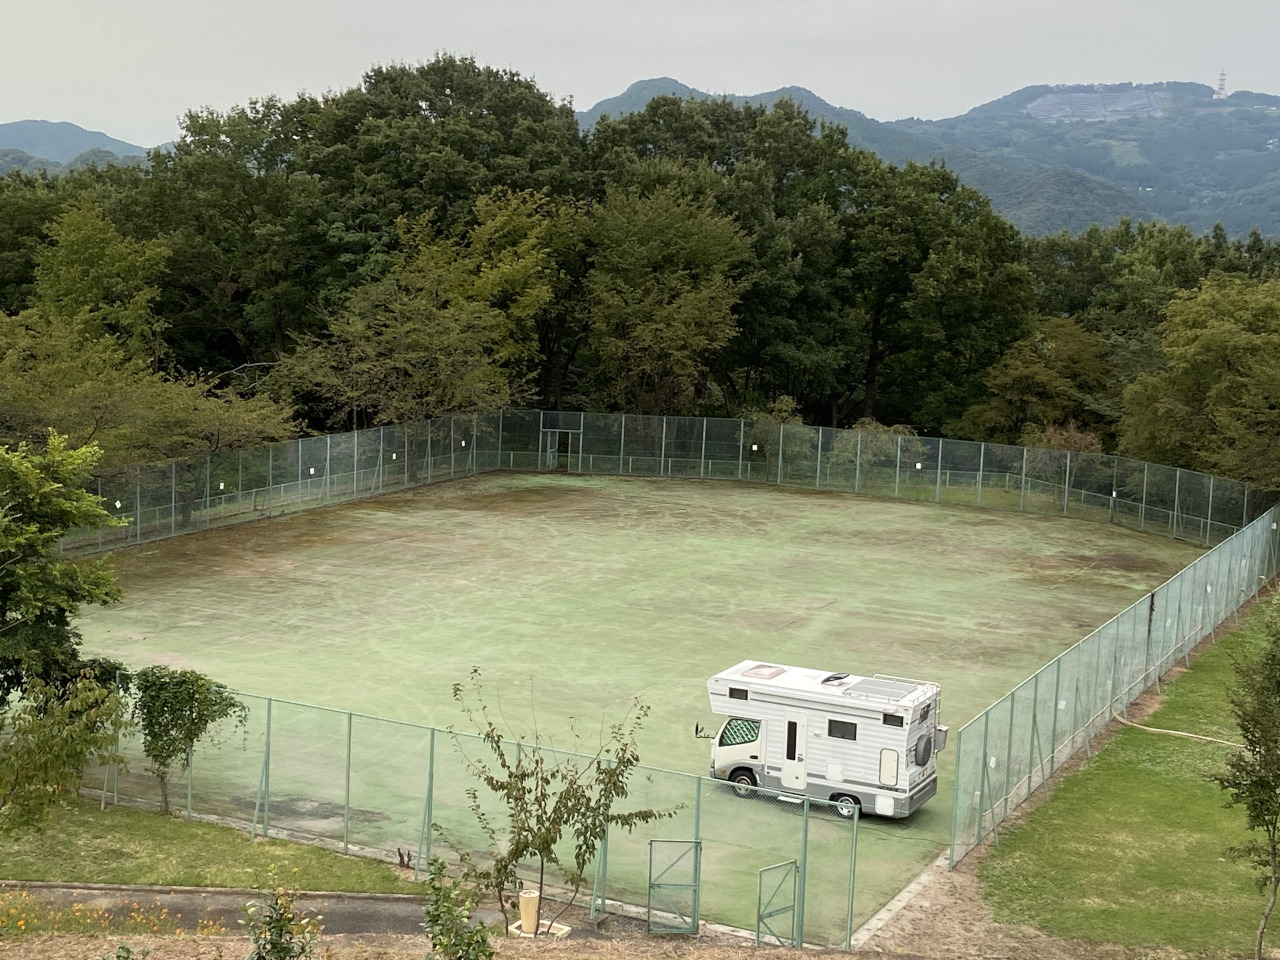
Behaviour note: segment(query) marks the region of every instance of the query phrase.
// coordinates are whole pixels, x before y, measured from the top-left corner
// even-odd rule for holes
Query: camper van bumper
[[[915,789],[907,798],[907,808],[905,812],[908,815],[916,810],[937,793],[937,779],[936,775]]]

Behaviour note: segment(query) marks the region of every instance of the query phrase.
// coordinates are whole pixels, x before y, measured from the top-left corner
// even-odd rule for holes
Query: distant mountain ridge
[[[72,123],[41,120],[24,120],[0,124],[0,148],[17,149],[33,157],[64,164],[91,150],[107,150],[119,157],[146,156],[147,148],[114,138],[98,131],[91,131]]]
[[[891,163],[940,161],[992,199],[993,205],[1024,231],[1039,234],[1087,229],[1092,223],[1112,223],[1122,216],[1187,223],[1194,231],[1205,231],[1219,221],[1236,234],[1257,227],[1265,234],[1280,235],[1280,97],[1243,91],[1219,100],[1205,84],[1170,82],[1155,84],[1029,86],[950,119],[877,122],[858,111],[832,105],[805,88],[793,87],[747,96],[727,95],[732,102],[770,105],[787,96],[818,119],[845,125],[851,144],[873,151]],[[667,77],[642,81],[578,114],[579,123],[590,128],[601,118],[640,110],[656,95],[719,99]]]
[[[15,170],[27,173],[49,173],[70,172],[90,166],[105,166],[111,164],[144,162],[148,149],[114,138],[102,132],[87,130],[73,123],[38,120],[25,120],[0,124],[0,176]]]

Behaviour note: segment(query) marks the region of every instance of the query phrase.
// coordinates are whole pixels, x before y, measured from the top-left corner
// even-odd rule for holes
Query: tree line
[[[426,64],[373,67],[351,90],[188,113],[176,145],[139,166],[84,170],[59,177],[14,173],[0,181],[0,442],[38,441],[47,427],[106,450],[99,471],[318,431],[362,427],[498,404],[677,415],[758,416],[781,410],[815,425],[846,426],[867,419],[939,435],[1110,451],[1280,485],[1275,405],[1280,396],[1280,245],[1261,236],[1195,235],[1182,226],[1124,221],[1075,235],[1024,237],[945,166],[892,165],[849,145],[842,127],[818,123],[786,100],[770,107],[664,98],[580,132],[570,104],[556,102],[521,74],[442,55]]]

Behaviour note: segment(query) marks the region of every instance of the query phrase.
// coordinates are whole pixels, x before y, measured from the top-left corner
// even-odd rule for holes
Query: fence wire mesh
[[[1280,508],[1274,507],[1208,551],[1188,567],[1060,655],[957,732],[950,860],[952,866],[990,834],[1068,758],[1081,749],[1114,717],[1127,714],[1127,707],[1179,659],[1186,660],[1191,649],[1236,612],[1280,571]],[[1202,531],[1226,527],[1208,509],[1209,480],[1204,486],[1206,514],[1196,519],[1185,501],[1170,500],[1169,520]]]
[[[244,727],[223,726],[198,746],[186,770],[175,770],[167,790],[173,811],[239,823],[256,836],[285,837],[396,861],[400,852],[412,853],[419,868],[436,855],[456,869],[464,856],[484,865],[492,845],[472,807],[475,802],[498,828],[497,843],[506,843],[502,803],[476,779],[473,767],[489,750],[480,737],[294,702],[237,694],[249,713]],[[767,789],[740,799],[724,781],[650,767],[635,769],[624,809],[655,809],[667,816],[629,831],[615,827],[584,872],[590,881],[576,894],[581,907],[634,914],[649,899],[650,840],[697,840],[702,846],[699,895],[702,918],[755,931],[758,870],[782,860],[796,860],[800,871],[796,926],[805,943],[845,949],[853,930],[856,823],[839,816],[834,805],[814,800],[788,802]],[[149,772],[139,739],[130,736],[119,745],[127,766],[90,769],[85,781],[101,788],[101,803],[161,804],[160,782]],[[574,839],[567,835],[556,848],[563,866],[549,870],[548,883],[561,899],[571,887],[568,866],[574,863]],[[547,763],[589,757],[542,747]],[[527,861],[518,872],[525,882],[537,882],[537,864]],[[503,746],[510,758],[530,745],[511,741]]]
[[[1187,540],[1215,548],[1161,587],[1068,650],[956,733],[951,863],[969,851],[1092,736],[1278,572],[1277,495],[1206,474],[1113,456],[763,421],[505,409],[367,429],[131,468],[92,484],[121,527],[73,531],[61,544],[66,553],[86,553],[497,470],[734,480],[1074,517]],[[172,806],[252,822],[257,830],[288,831],[353,850],[476,853],[486,847],[464,792],[472,782],[460,753],[466,741],[410,724],[246,696],[249,722],[217,745],[200,747],[186,781],[169,785]],[[754,930],[758,869],[796,859],[796,929],[809,943],[847,944],[852,916],[855,831],[817,800],[797,808],[765,795],[746,803],[724,792],[723,783],[649,768],[637,779],[634,804],[675,810],[673,817],[633,832],[612,834],[594,867],[593,906],[646,903],[650,839],[701,840],[704,916]],[[125,744],[129,769],[101,771],[104,794],[158,802],[158,783],[146,775],[138,744]]]
[[[552,471],[606,475],[727,479],[1062,515],[1111,523],[1212,546],[1225,540],[1276,503],[1274,494],[1250,489],[1240,482],[1119,457],[763,421],[526,410],[503,410],[364,429],[131,468],[93,481],[91,488],[124,526],[71,532],[61,543],[65,553],[86,553],[497,470]]]

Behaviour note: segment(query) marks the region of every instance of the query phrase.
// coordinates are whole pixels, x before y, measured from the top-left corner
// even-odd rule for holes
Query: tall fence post
[[[359,464],[358,431],[355,420],[353,417],[352,444],[353,455],[352,466],[352,494],[353,498],[357,495],[359,480]]]
[[[852,949],[854,899],[856,876],[857,846],[860,807],[855,804],[851,824],[850,857],[848,884],[846,903],[846,924],[845,947],[846,951]]]
[[[935,488],[935,502],[940,502],[940,497],[942,474],[943,452],[943,440],[939,439],[938,443]]]
[[[626,414],[624,413],[621,418],[618,472],[620,476],[623,472],[622,468],[625,455],[625,438]]]
[[[798,948],[804,944],[804,923],[807,868],[808,840],[809,842],[810,798],[806,796],[803,801],[803,813],[802,836],[795,900],[795,943]]]
[[[664,415],[662,419],[662,429],[660,453],[659,476],[664,476],[666,473],[665,444],[667,432],[667,417]]]
[[[1056,660],[1055,681],[1053,699],[1053,710],[1051,726],[1050,757],[1050,779],[1054,774],[1056,765],[1058,713],[1060,712],[1060,688],[1062,660],[1060,655]]]
[[[424,855],[429,859],[431,855],[431,830],[434,778],[434,764],[436,753],[436,729],[432,727],[429,734],[429,750],[428,777],[418,849],[418,853],[414,867],[414,881],[419,879],[421,865]]]
[[[820,489],[821,483],[822,442],[823,440],[822,427],[816,427],[817,435],[817,454],[815,476],[815,487]]]
[[[1206,548],[1210,545],[1211,533],[1213,503],[1214,481],[1213,475],[1210,474],[1208,500],[1205,522],[1205,537],[1204,544]]]
[[[1022,460],[1020,484],[1020,489],[1019,512],[1025,512],[1025,507],[1027,480],[1027,461],[1028,451],[1025,445],[1022,449]]]
[[[343,855],[348,854],[349,838],[349,823],[351,788],[352,732],[353,728],[353,713],[347,712],[344,793],[343,832]]]
[[[137,540],[140,544],[142,540],[142,523],[140,493],[140,480],[141,468],[135,468],[135,524],[137,531]]]
[[[454,417],[450,416],[449,418],[450,458],[450,477],[453,478],[456,474],[456,443]]]
[[[189,746],[186,752],[186,770],[187,774],[186,783],[186,804],[185,819],[190,820],[192,816],[193,768],[193,748]]]
[[[745,437],[745,421],[740,419],[739,440],[738,463],[738,479],[742,480],[743,454],[744,443]]]
[[[1143,483],[1142,496],[1140,510],[1140,530],[1145,530],[1145,514],[1147,503],[1149,463],[1144,460]]]
[[[171,536],[176,535],[176,459],[171,462]]]
[[[1172,510],[1170,511],[1169,530],[1169,535],[1176,538],[1177,534],[1177,520],[1179,508],[1180,494],[1180,486],[1181,468],[1175,468],[1175,495]]]
[[[980,456],[976,488],[976,505],[981,507],[982,503],[983,480],[985,464],[985,441],[980,444]]]
[[[779,427],[778,456],[777,473],[777,484],[782,485],[783,454],[784,432],[784,424],[780,422]]]
[[[323,486],[324,494],[324,499],[327,503],[331,498],[332,456],[331,445],[332,435],[326,435],[326,456],[324,474],[324,482]]]
[[[895,473],[894,496],[898,498],[900,489],[900,476],[902,436],[898,434],[896,448]]]
[[[704,415],[702,419],[702,436],[700,460],[700,478],[705,477],[706,465],[706,450],[707,428],[707,419]]]
[[[857,433],[857,439],[855,457],[855,493],[860,493],[861,465],[862,432],[860,429]]]
[[[1063,514],[1067,514],[1069,505],[1070,496],[1071,464],[1071,451],[1067,451],[1064,479]]]

